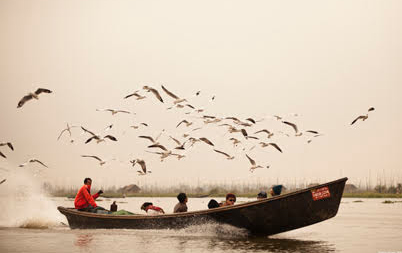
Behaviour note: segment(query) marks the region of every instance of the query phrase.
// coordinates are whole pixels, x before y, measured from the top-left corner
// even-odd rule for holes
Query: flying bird
[[[6,180],[7,179],[2,179],[4,180],[0,181],[0,184],[3,184]]]
[[[62,130],[57,139],[58,140],[60,139],[63,134],[63,133],[67,131],[69,133],[70,137],[72,136],[71,129],[76,127],[80,127],[78,126],[70,126],[67,122],[67,126],[66,128]]]
[[[19,167],[23,167],[29,163],[33,163],[34,162],[38,163],[47,168],[49,167],[47,166],[43,163],[37,159],[30,159],[29,161],[19,165]]]
[[[159,148],[165,151],[168,151],[167,148],[162,145],[158,144],[154,144],[147,147],[150,148]]]
[[[250,162],[252,166],[251,166],[250,170],[252,173],[255,169],[259,168],[263,168],[263,166],[259,165],[257,165],[255,161],[246,154],[246,156]]]
[[[140,159],[136,159],[135,161],[141,166],[142,171],[138,171],[144,173],[144,175],[148,173],[151,173],[151,171],[147,171],[146,164],[144,160]]]
[[[4,157],[2,158],[8,158],[3,154],[0,150],[0,156]]]
[[[93,136],[88,139],[87,140],[85,143],[86,144],[93,140],[93,139],[97,140],[97,143],[104,142],[107,140],[105,139],[109,139],[113,141],[117,141],[117,138],[111,135],[107,135],[102,138],[98,137],[100,136],[95,135]]]
[[[282,123],[286,124],[292,127],[297,135],[298,132],[298,129],[296,124],[286,121],[282,121]]]
[[[232,141],[233,141],[233,145],[236,146],[237,146],[238,143],[240,143],[242,142],[237,139],[232,137],[233,138],[228,139]]]
[[[249,118],[245,119],[253,123],[254,124],[256,124],[256,121],[255,120],[251,118]]]
[[[40,88],[38,88],[35,92],[31,92],[27,95],[22,98],[18,103],[17,108],[19,108],[23,106],[26,102],[34,98],[35,99],[39,99],[39,94],[44,93],[52,93],[52,91],[48,89]]]
[[[112,113],[112,115],[114,115],[118,113],[122,113],[131,114],[131,112],[123,110],[107,109],[96,109],[96,111],[108,111]]]
[[[99,161],[101,166],[105,164],[107,162],[105,161],[104,161],[100,158],[98,156],[90,155],[81,155],[81,157],[89,158],[93,158]]]
[[[137,136],[140,138],[148,139],[149,140],[154,144],[159,144],[157,141],[157,137],[155,140],[150,136]]]
[[[14,147],[13,147],[12,143],[8,142],[2,142],[4,143],[0,143],[0,146],[5,146],[6,145],[13,151],[14,151]]]
[[[215,152],[222,154],[226,156],[228,160],[230,160],[234,159],[234,156],[230,156],[230,155],[224,152],[214,149]]]
[[[148,86],[143,86],[143,90],[144,89],[148,92],[152,92],[159,101],[163,103],[164,102],[162,98],[157,90]]]

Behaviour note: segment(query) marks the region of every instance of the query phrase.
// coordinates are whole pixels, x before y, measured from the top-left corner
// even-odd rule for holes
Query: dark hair
[[[281,193],[282,187],[284,186],[280,185],[274,185],[272,188],[273,191],[275,195],[280,195]]]
[[[232,193],[228,193],[226,196],[226,200],[228,200],[230,198],[234,198],[236,201],[236,196]]]
[[[93,180],[90,178],[85,178],[84,180],[84,184],[88,183],[86,182],[90,180],[91,181]]]
[[[211,199],[208,204],[208,208],[210,209],[219,207],[220,206],[218,202],[214,199]]]
[[[258,193],[257,198],[267,198],[267,193],[264,191],[262,191]]]
[[[146,202],[142,204],[141,209],[144,210],[145,210],[147,206],[152,205],[154,204],[150,202]]]
[[[181,204],[182,203],[186,200],[187,197],[185,193],[179,193],[177,196],[177,198]]]

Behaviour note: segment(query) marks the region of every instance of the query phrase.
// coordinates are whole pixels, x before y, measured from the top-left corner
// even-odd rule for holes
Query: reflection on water
[[[74,244],[79,247],[82,248],[88,247],[90,243],[91,243],[93,239],[93,235],[91,234],[77,234],[77,236],[76,240]]]

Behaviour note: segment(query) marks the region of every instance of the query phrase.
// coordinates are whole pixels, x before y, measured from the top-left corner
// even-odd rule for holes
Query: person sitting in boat
[[[270,190],[270,194],[273,198],[273,196],[277,196],[281,194],[282,189],[283,185],[274,185]]]
[[[220,205],[215,199],[211,199],[208,204],[208,208],[210,209],[220,207]]]
[[[188,199],[185,193],[181,193],[179,194],[178,194],[177,198],[179,202],[175,205],[174,210],[173,212],[176,213],[183,212],[187,212],[188,209],[186,204],[188,200]]]
[[[234,204],[236,201],[236,196],[232,193],[228,193],[226,196],[226,201],[221,203],[220,206],[227,206],[234,205]]]
[[[91,195],[90,192],[92,182],[91,178],[85,178],[84,180],[84,184],[79,190],[75,198],[74,204],[76,209],[80,211],[84,211],[97,213],[101,213],[108,212],[104,208],[97,205],[95,201],[95,199],[99,197],[103,192],[102,190],[99,190],[97,194]]]
[[[165,213],[163,209],[159,207],[152,205],[154,204],[150,202],[146,202],[141,206],[141,210],[144,210],[147,214],[154,215],[163,214]]]
[[[264,191],[260,191],[257,196],[257,200],[266,199],[267,197],[267,193]]]

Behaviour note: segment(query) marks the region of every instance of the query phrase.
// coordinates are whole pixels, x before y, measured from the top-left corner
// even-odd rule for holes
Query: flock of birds
[[[163,92],[173,99],[171,106],[166,108],[168,110],[175,108],[187,108],[191,110],[185,113],[189,117],[178,122],[174,127],[178,130],[185,127],[187,131],[181,135],[182,140],[168,135],[173,145],[166,143],[160,143],[159,140],[162,134],[166,134],[164,128],[156,138],[149,135],[140,135],[137,137],[149,141],[149,145],[146,148],[146,152],[158,155],[162,161],[169,157],[175,157],[180,160],[186,156],[186,152],[199,142],[211,146],[213,151],[229,160],[234,160],[234,156],[217,148],[213,142],[205,136],[201,137],[194,137],[194,133],[204,127],[202,126],[191,128],[198,123],[194,120],[192,121],[188,118],[198,119],[202,119],[203,125],[214,124],[218,127],[225,128],[230,135],[227,139],[236,149],[242,142],[251,142],[252,146],[249,151],[258,146],[262,148],[271,147],[281,153],[283,152],[282,148],[276,143],[269,140],[276,134],[281,134],[289,137],[292,135],[287,132],[279,131],[275,133],[265,128],[257,131],[250,135],[251,127],[257,126],[261,120],[256,120],[252,118],[247,118],[243,120],[233,116],[225,117],[220,117],[202,114],[206,109],[197,108],[189,103],[186,98],[181,98],[161,85]],[[81,129],[82,133],[89,136],[84,143],[96,142],[97,144],[108,141],[117,142],[117,138],[110,134],[102,134],[91,131],[83,126],[69,125],[68,122],[66,128],[62,130],[57,138],[58,141],[67,133],[70,138],[70,142],[74,142],[73,135],[73,129]],[[320,132],[313,130],[300,131],[296,124],[283,119],[283,117],[273,114],[273,118],[290,128],[296,138],[304,134],[308,136],[307,144],[311,142],[312,138],[322,136]],[[130,94],[126,95],[123,99],[135,98],[137,100],[142,100],[148,97],[146,93],[151,93],[159,102],[166,103],[157,89],[147,86],[143,86],[143,91],[137,90]],[[49,89],[39,88],[35,92],[31,92],[22,98],[18,103],[17,108],[22,108],[29,100],[38,99],[40,94],[49,94],[53,92]],[[140,175],[145,175],[152,172],[147,167],[144,159],[135,158],[137,159],[130,160],[128,164],[134,167],[137,163],[142,168],[136,172]],[[255,169],[262,168],[269,168],[269,165],[263,165],[259,164],[247,154],[247,149],[243,146],[240,148],[251,165],[249,169],[252,173]],[[130,111],[106,108],[108,109],[96,109],[96,111],[105,112],[109,112],[113,115],[120,114],[136,114]],[[368,119],[369,113],[375,110],[374,107],[370,107],[366,114],[358,116],[351,123],[352,126],[359,120],[364,121]],[[6,159],[7,157],[2,150],[6,145],[11,151],[14,151],[14,147],[11,142],[0,143],[0,156]],[[44,167],[49,166],[34,157],[26,162],[19,165],[19,167],[23,167],[31,163],[37,163]],[[101,166],[107,162],[96,155],[80,155],[84,158],[90,158],[98,161]],[[149,124],[142,122],[137,125],[131,125],[130,128],[137,129],[141,127],[147,128]],[[112,124],[104,128],[103,132],[109,131],[114,126]],[[194,96],[199,96],[202,91],[197,91]],[[0,184],[4,183],[7,179],[3,179]],[[213,95],[210,101],[216,99]]]

